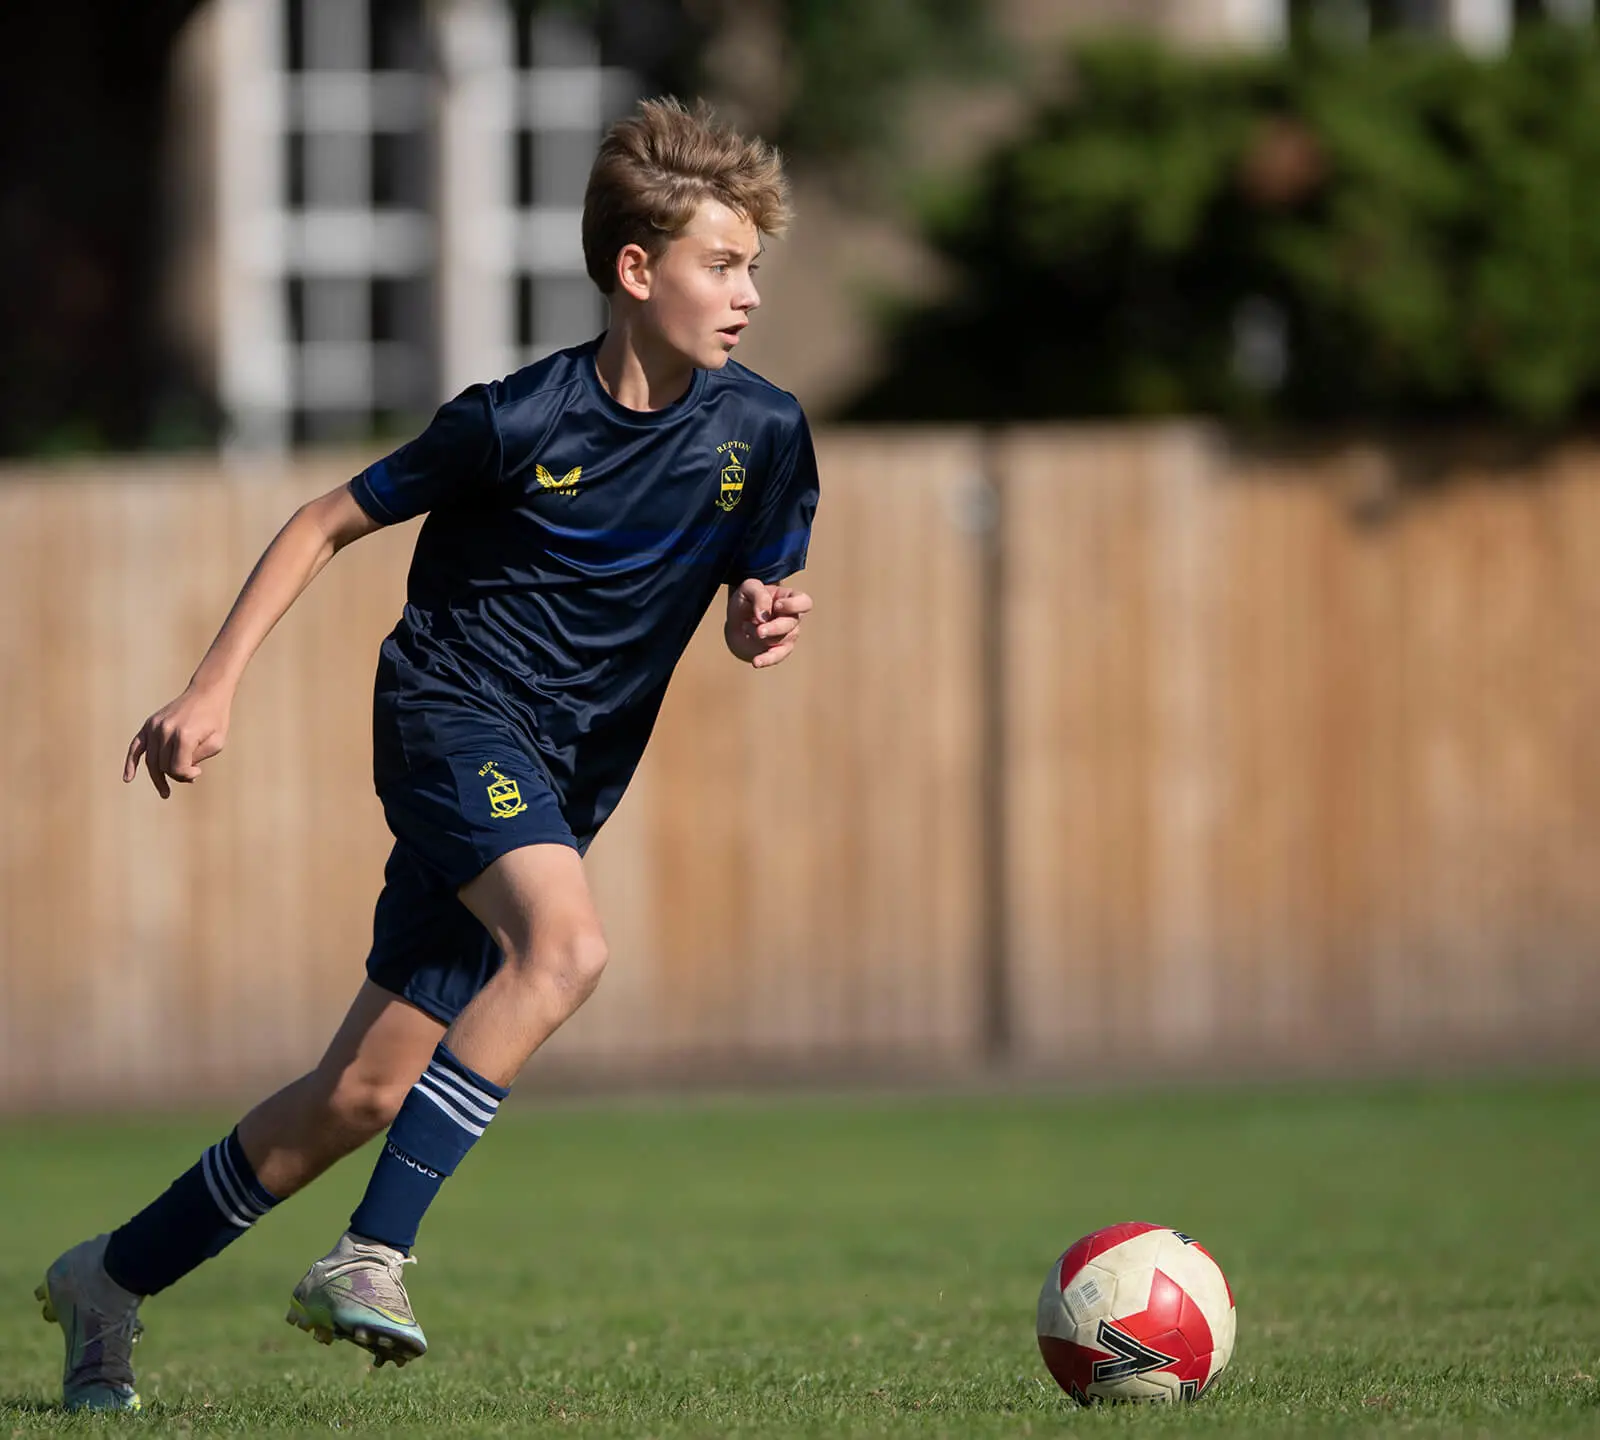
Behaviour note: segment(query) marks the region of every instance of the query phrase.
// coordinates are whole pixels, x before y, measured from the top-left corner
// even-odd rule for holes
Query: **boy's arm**
[[[305,504],[294,513],[257,562],[217,635],[184,692],[148,718],[129,746],[122,779],[130,783],[137,775],[141,757],[161,798],[170,796],[169,779],[189,784],[201,776],[200,764],[224,748],[234,694],[245,667],[266,636],[320,570],[344,546],[381,527],[357,502],[347,484]]]
[[[730,585],[724,629],[725,644],[735,657],[757,668],[766,668],[779,663],[794,649],[803,616],[812,609],[813,603],[809,594],[781,585],[770,585],[752,577],[736,586]]]
[[[723,638],[732,655],[758,669],[781,663],[794,648],[802,619],[813,607],[810,595],[780,583],[805,567],[819,487],[815,455],[809,428],[802,413],[795,406],[787,439],[768,477],[756,511],[723,578],[730,582]]]

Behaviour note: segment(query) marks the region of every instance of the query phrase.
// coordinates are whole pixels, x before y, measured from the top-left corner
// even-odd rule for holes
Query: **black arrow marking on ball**
[[[1146,1345],[1131,1335],[1113,1325],[1109,1320],[1101,1319],[1097,1331],[1097,1342],[1100,1347],[1111,1352],[1119,1358],[1093,1362],[1093,1382],[1109,1382],[1122,1380],[1175,1364],[1178,1357],[1166,1355]]]

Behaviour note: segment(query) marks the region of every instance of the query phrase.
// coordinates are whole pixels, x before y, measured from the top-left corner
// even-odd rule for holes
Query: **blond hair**
[[[783,233],[790,219],[789,192],[780,152],[760,139],[748,139],[717,119],[709,104],[699,100],[692,112],[674,97],[641,101],[636,114],[615,123],[604,137],[587,185],[582,220],[582,240],[587,272],[605,295],[615,289],[617,256],[626,245],[638,244],[654,258],[688,225],[699,205],[706,199],[720,201],[771,236]]]

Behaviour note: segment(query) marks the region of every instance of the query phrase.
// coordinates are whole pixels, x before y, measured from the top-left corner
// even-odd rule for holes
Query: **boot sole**
[[[356,1325],[348,1328],[314,1318],[298,1299],[293,1299],[285,1318],[286,1322],[311,1335],[322,1345],[332,1345],[335,1340],[344,1340],[366,1350],[373,1356],[374,1369],[391,1363],[400,1368],[426,1353],[426,1345],[395,1336],[374,1327]]]

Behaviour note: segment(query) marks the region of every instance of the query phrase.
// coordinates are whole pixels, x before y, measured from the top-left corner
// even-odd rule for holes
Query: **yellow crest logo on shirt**
[[[751,448],[745,441],[731,440],[717,446],[718,453],[723,459],[720,474],[719,492],[715,502],[720,511],[730,512],[738,505],[742,497],[746,474],[744,460]]]
[[[536,464],[535,469],[536,479],[542,488],[570,496],[576,494],[582,466],[575,466],[558,479],[543,464]]]
[[[497,762],[487,762],[478,772],[480,777],[492,777],[486,791],[494,818],[509,819],[523,812],[528,808],[521,796],[518,784],[515,780],[503,774],[497,767]]]

